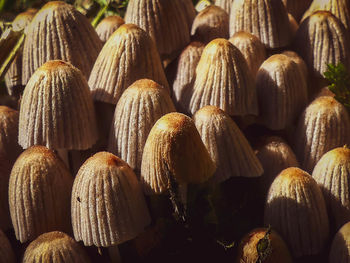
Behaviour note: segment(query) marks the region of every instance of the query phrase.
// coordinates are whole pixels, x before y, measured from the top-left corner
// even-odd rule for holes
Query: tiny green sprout
[[[257,244],[256,249],[257,247],[258,257],[256,263],[261,263],[265,261],[272,252],[272,246],[269,237],[271,233],[271,226],[269,226],[263,238],[260,239]]]

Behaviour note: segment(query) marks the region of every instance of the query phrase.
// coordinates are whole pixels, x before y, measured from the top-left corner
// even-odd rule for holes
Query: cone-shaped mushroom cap
[[[346,147],[337,148],[330,151],[323,155],[316,165],[311,176],[316,180],[322,191],[326,202],[330,219],[334,225],[336,230],[340,228],[346,222],[350,221],[350,149]]]
[[[315,180],[309,174],[298,168],[292,167],[284,170],[275,178],[269,190],[265,208],[265,224],[269,225],[279,233],[287,243],[294,257],[298,257],[317,254],[322,251],[327,240],[329,232],[329,225],[327,212],[325,202],[322,193]]]
[[[298,22],[304,13],[308,8],[313,0],[283,0],[283,2],[289,14],[290,13]],[[324,0],[321,1],[325,2]]]
[[[87,160],[80,169],[75,179],[72,192],[72,221],[74,236],[77,241],[83,241],[86,246],[94,245],[98,247],[106,247],[120,244],[136,237],[150,222],[150,217],[140,185],[133,171],[124,161],[112,154],[107,152],[99,152]]]
[[[29,244],[24,254],[23,263],[34,263],[45,262],[52,263],[50,262],[61,263],[72,262],[81,263],[85,263],[91,262],[81,245],[68,235],[62,232],[55,231],[47,233],[41,235]]]
[[[281,130],[292,124],[307,104],[307,83],[301,71],[296,63],[292,59],[285,55],[281,54],[277,54],[270,57],[262,64],[258,71],[256,82],[258,96],[260,119],[263,125],[273,130]]]
[[[177,68],[176,75],[173,85],[174,99],[176,102],[176,108],[180,111],[185,112],[189,112],[189,102],[191,98],[191,93],[193,88],[195,77],[195,71],[201,56],[205,45],[200,42],[191,42],[182,52],[179,57],[178,62]]]
[[[87,82],[81,71],[70,64],[59,60],[56,60],[47,62],[37,70],[30,79],[24,91],[21,102],[19,122],[19,143],[23,148],[27,148],[33,145],[43,145],[53,149],[86,149],[92,146],[97,139],[97,130],[95,113],[93,103]]]
[[[14,263],[16,262],[15,255],[12,248],[10,243],[8,239],[1,229],[0,230],[0,262],[5,263]]]
[[[181,0],[182,2],[184,12],[189,28],[190,29],[192,25],[194,19],[196,15],[196,11],[192,0]]]
[[[346,108],[332,97],[328,96],[323,96],[316,99],[306,108],[301,116],[300,116],[294,138],[294,150],[302,168],[311,173],[316,164],[325,153],[337,147],[341,147],[346,144],[350,145],[350,140],[349,136],[350,132],[350,120]]]
[[[220,108],[230,115],[245,115],[252,114],[256,115],[258,111],[256,89],[254,83],[254,79],[242,54],[232,43],[225,39],[215,39],[206,46],[196,69],[196,77],[194,85],[192,97],[190,103],[190,108],[192,115],[201,108],[207,105],[212,105]]]
[[[282,138],[274,136],[265,138],[263,142],[258,148],[256,152],[256,156],[260,161],[264,169],[264,173],[261,178],[261,186],[263,190],[264,194],[267,194],[269,188],[276,176],[283,170],[290,167],[298,167],[299,164],[294,153],[290,147]]]
[[[142,159],[141,174],[141,180],[146,194],[159,194],[167,191],[171,179],[168,177],[172,176],[178,184],[195,183],[201,183],[206,181],[215,173],[215,166],[207,150],[204,145],[192,119],[181,113],[169,113],[159,119],[152,128],[150,132],[145,145]]]
[[[219,38],[229,38],[229,16],[226,11],[219,7],[214,5],[210,5],[203,10],[198,14],[194,20],[192,25],[191,34],[195,39],[204,43],[207,43],[214,39]]]
[[[289,251],[283,239],[273,230],[267,235],[268,229],[264,228],[258,228],[253,230],[244,236],[241,241],[238,248],[238,255],[236,263],[254,263],[258,262],[259,252],[264,254],[264,250],[258,252],[257,246],[260,240],[267,236],[269,243],[269,247],[265,249],[271,249],[270,252],[263,262],[270,263],[292,263],[293,261]]]
[[[13,167],[10,178],[9,185],[9,204],[12,222],[17,239],[23,243],[34,239],[41,234],[46,232],[55,230],[70,231],[70,218],[66,216],[70,214],[70,200],[73,178],[63,162],[50,150],[42,146],[33,146],[22,153],[17,160]]]
[[[215,0],[215,5],[218,6],[219,6],[224,9],[227,13],[228,14],[230,14],[231,7],[233,2],[235,1],[233,0]]]
[[[249,68],[255,77],[259,68],[266,58],[266,51],[265,47],[257,37],[247,32],[243,31],[239,31],[232,36],[229,41],[240,50],[247,62]]]
[[[139,175],[141,167],[143,148],[149,133],[155,122],[162,116],[168,113],[176,111],[176,110],[168,93],[165,88],[151,80],[145,79],[137,81],[125,90],[117,104],[109,138],[109,151],[119,156],[129,164],[132,169]]]
[[[246,31],[258,37],[267,48],[272,49],[288,46],[292,37],[292,33],[287,12],[281,0],[235,0],[232,5],[230,16],[230,35],[232,35],[239,31]]]
[[[53,1],[44,5],[34,18],[28,29],[27,35],[25,40],[23,54],[23,61],[22,84],[25,86],[32,75],[41,65],[50,60],[61,59],[70,63],[81,70],[87,79],[88,78],[93,65],[102,47],[102,43],[94,29],[86,17],[76,10],[73,6],[60,1]]]
[[[243,134],[231,118],[222,110],[214,106],[206,106],[195,113],[193,117],[196,127],[198,130],[204,143],[216,165],[217,169],[212,179],[215,183],[220,183],[234,176],[251,177],[259,177],[263,172],[262,166],[256,157],[249,143]]]
[[[303,15],[303,19],[305,19],[309,16],[316,11],[325,10],[323,11],[328,11],[335,15],[342,23],[349,32],[350,28],[350,4],[348,0],[313,0],[310,7],[309,8]],[[309,2],[304,0],[300,0],[299,2],[303,1],[307,2]],[[292,0],[289,2],[293,2]]]
[[[17,15],[15,19],[13,20],[12,24],[12,28],[14,31],[18,31],[23,30],[29,25],[32,19],[35,15],[37,12],[37,10],[35,9],[30,9]]]
[[[305,61],[309,69],[313,71],[313,74],[317,77],[323,77],[323,73],[327,70],[327,64],[331,63],[335,65],[342,63],[348,68],[350,64],[350,51],[349,34],[339,20],[329,12],[325,11],[317,11],[302,22],[296,34],[294,44],[297,51]]]
[[[104,46],[97,59],[88,82],[93,94],[94,100],[101,101],[113,104],[117,104],[118,100],[125,89],[138,79],[147,78],[151,79],[160,84],[168,88],[168,83],[157,51],[154,43],[146,32],[137,26],[130,24],[125,24],[118,28],[112,35]]]
[[[183,3],[184,0],[151,0],[153,1],[145,0],[130,0],[126,11],[125,18],[126,23],[136,24],[147,32],[156,44],[160,55],[163,57],[171,56],[173,53],[178,51],[185,47],[190,41],[190,27],[187,16],[186,7]]]
[[[308,70],[307,66],[305,62],[297,53],[293,51],[287,50],[288,51],[284,51],[282,54],[287,56],[293,60],[298,66],[302,74],[305,78],[306,83],[308,79]]]
[[[350,222],[347,222],[346,224],[342,226],[342,228],[338,231],[333,240],[329,256],[329,263],[348,263],[350,260]]]
[[[97,33],[102,42],[105,43],[109,38],[119,27],[125,23],[124,19],[117,15],[113,15],[115,16],[109,16],[105,18],[97,25],[96,30]]]

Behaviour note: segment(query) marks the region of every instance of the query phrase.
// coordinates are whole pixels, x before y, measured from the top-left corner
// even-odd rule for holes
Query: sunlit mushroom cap
[[[12,222],[15,231],[16,237],[22,243],[33,240],[41,234],[49,231],[60,230],[67,232],[71,232],[70,216],[70,201],[73,178],[63,162],[50,150],[43,146],[33,146],[22,153],[17,160],[13,167],[10,178],[9,185],[9,204]]]
[[[327,242],[329,231],[329,225],[327,212],[325,202],[322,193],[315,180],[309,174],[298,168],[292,167],[284,170],[275,178],[269,190],[265,208],[265,224],[269,225],[279,233],[287,243],[291,251],[292,255],[296,258],[309,255],[315,255],[321,252]]]
[[[215,0],[215,5],[219,6],[225,10],[229,15],[230,13],[231,7],[233,2],[235,1],[233,0]]]
[[[8,239],[2,230],[0,228],[0,258],[1,262],[8,263],[15,263],[16,261],[15,255],[10,243]]]
[[[113,104],[116,104],[124,90],[136,81],[143,78],[147,78],[152,80],[169,89],[167,80],[155,45],[148,33],[137,26],[132,24],[124,24],[115,31],[104,46],[99,55],[94,66],[89,79],[89,85],[93,95],[94,100],[100,101]]]
[[[72,221],[74,236],[77,241],[83,241],[85,246],[107,247],[119,244],[134,238],[143,231],[146,226],[150,223],[150,217],[140,185],[134,173],[127,163],[111,153],[105,152],[99,152],[87,160],[80,168],[74,182],[71,201],[72,209]]]
[[[212,179],[216,183],[220,183],[234,176],[249,177],[259,177],[263,172],[262,166],[256,157],[249,143],[234,121],[222,110],[214,106],[205,106],[195,113],[193,117],[195,124],[208,151],[211,157],[214,161],[217,167],[217,169]]]
[[[141,172],[141,181],[146,194],[156,194],[165,193],[169,188],[169,183],[173,178],[178,184],[197,183],[202,183],[208,180],[215,172],[215,166],[207,150],[204,145],[192,119],[185,115],[180,113],[169,113],[160,118],[155,124],[150,132],[145,145],[142,159]]]
[[[105,18],[97,25],[96,30],[97,33],[102,42],[105,43],[109,38],[119,27],[125,23],[124,19],[117,15],[112,15],[114,16],[109,16]]]
[[[341,228],[336,234],[332,242],[332,243],[329,255],[329,263],[348,263],[350,260],[350,222],[345,223]]]
[[[60,59],[69,62],[76,67],[80,69],[86,78],[88,78],[93,65],[102,47],[102,43],[94,29],[86,17],[77,10],[73,6],[60,1],[52,1],[44,5],[35,16],[27,31],[26,38],[24,43],[23,56],[22,84],[26,85],[34,72],[42,65],[46,62],[51,60]]]

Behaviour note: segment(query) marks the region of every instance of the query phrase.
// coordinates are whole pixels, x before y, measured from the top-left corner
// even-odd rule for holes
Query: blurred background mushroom
[[[115,16],[109,16],[105,18],[97,25],[96,30],[97,33],[99,37],[103,44],[105,44],[109,38],[119,27],[125,23],[124,19],[117,15],[113,15]]]

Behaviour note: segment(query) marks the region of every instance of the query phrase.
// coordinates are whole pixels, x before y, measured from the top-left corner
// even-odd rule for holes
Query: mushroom
[[[291,14],[297,21],[300,21],[301,18],[305,12],[309,7],[313,0],[282,0],[284,5],[285,5],[287,12]]]
[[[119,27],[125,23],[124,19],[117,15],[112,15],[114,16],[109,16],[105,18],[97,25],[96,30],[97,33],[99,37],[103,44],[106,43],[109,38]]]
[[[225,10],[229,15],[231,10],[232,4],[235,1],[233,0],[215,0],[215,5],[219,6],[220,7]]]
[[[0,258],[1,262],[6,263],[15,263],[16,261],[15,255],[10,243],[8,239],[1,229],[0,230]]]
[[[347,222],[347,223],[343,225],[339,231],[336,234],[332,242],[332,243],[329,255],[329,263],[348,263],[350,259],[350,222]]]

